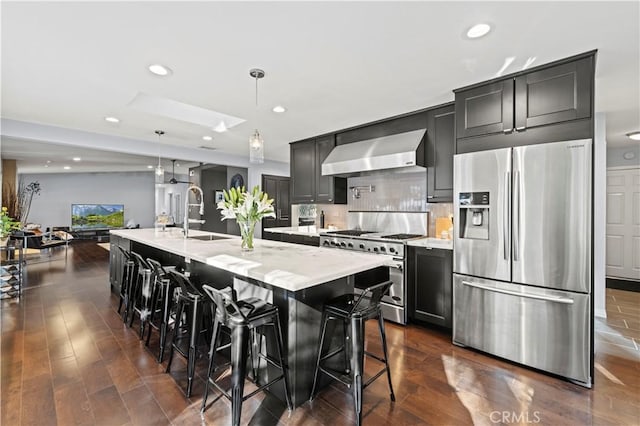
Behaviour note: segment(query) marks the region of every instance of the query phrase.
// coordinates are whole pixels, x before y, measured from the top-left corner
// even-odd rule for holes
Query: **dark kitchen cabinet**
[[[281,176],[262,175],[262,190],[268,194],[269,198],[274,200],[273,205],[276,218],[263,218],[262,222],[263,236],[265,228],[280,227],[287,227],[291,226],[290,215],[291,208],[290,197],[290,178]]]
[[[346,178],[330,176],[321,176],[321,166],[323,162],[335,146],[335,138],[333,134],[290,144],[290,151],[292,188],[291,195],[291,202],[295,204],[304,203],[346,204]]]
[[[313,236],[297,234],[282,234],[281,242],[287,242],[297,244],[319,247],[319,236]]]
[[[440,202],[452,202],[453,198],[453,157],[455,149],[455,108],[453,103],[427,112],[427,137],[425,153],[425,163],[427,166],[427,202],[431,203]]]
[[[452,328],[452,250],[440,249],[433,249],[422,247],[408,246],[407,269],[409,319],[426,322],[448,328]]]
[[[316,187],[315,183],[316,167],[316,148],[315,139],[294,143],[290,145],[290,172],[292,188],[291,191],[291,204],[302,203],[310,203],[315,202],[315,195]]]
[[[461,153],[496,148],[592,137],[593,84],[595,52],[591,52],[508,76],[503,79],[455,90],[455,98],[457,153]]]

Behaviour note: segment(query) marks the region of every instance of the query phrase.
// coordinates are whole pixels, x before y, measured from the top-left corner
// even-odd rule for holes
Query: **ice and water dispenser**
[[[459,194],[459,238],[472,239],[489,239],[489,217],[490,213],[489,196],[489,192],[463,192]]]

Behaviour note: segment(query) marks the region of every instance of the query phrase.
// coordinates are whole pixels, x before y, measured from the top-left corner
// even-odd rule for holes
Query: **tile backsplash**
[[[436,218],[453,216],[453,205],[449,203],[426,203],[426,172],[376,174],[368,176],[349,177],[347,187],[364,187],[359,191],[359,198],[354,198],[354,190],[348,190],[348,196],[347,205],[317,204],[306,204],[292,205],[291,226],[298,226],[298,218],[315,218],[316,226],[320,226],[320,214],[324,210],[325,218],[325,228],[331,225],[345,230],[347,226],[347,212],[352,211],[422,212],[430,212],[429,227],[428,231],[430,236],[435,236],[435,226]],[[371,193],[368,189],[369,185],[375,188]]]

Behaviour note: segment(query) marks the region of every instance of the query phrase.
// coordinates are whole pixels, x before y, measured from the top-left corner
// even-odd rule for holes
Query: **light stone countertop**
[[[386,264],[389,260],[390,256],[360,253],[343,250],[330,249],[258,239],[254,239],[254,250],[250,252],[241,251],[240,238],[236,236],[193,230],[189,231],[191,236],[213,235],[228,238],[219,240],[207,241],[183,238],[181,228],[169,228],[165,231],[150,229],[134,229],[112,230],[112,234],[224,270],[290,291],[298,291]]]
[[[453,240],[443,239],[429,237],[425,238],[411,240],[407,242],[407,245],[412,246],[432,248],[442,249],[453,250]]]
[[[280,233],[301,235],[306,236],[318,236],[324,232],[334,231],[338,229],[320,228],[313,226],[294,226],[292,227],[281,227],[267,228],[263,229],[263,232]]]

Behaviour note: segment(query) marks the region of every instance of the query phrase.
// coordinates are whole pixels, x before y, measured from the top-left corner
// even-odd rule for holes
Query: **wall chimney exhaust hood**
[[[322,165],[320,174],[347,177],[367,174],[377,171],[424,171],[424,148],[426,129],[423,129],[357,142],[336,146],[329,154]]]

